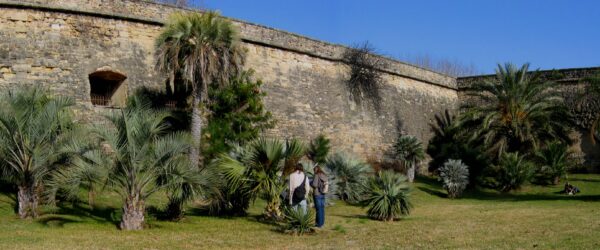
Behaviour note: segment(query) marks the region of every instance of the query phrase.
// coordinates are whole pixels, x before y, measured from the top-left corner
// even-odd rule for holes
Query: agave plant
[[[290,234],[297,235],[301,235],[314,232],[314,218],[315,218],[313,210],[309,210],[305,213],[302,209],[294,209],[287,207],[284,210],[284,214],[285,218],[283,226],[283,231]]]
[[[499,163],[495,168],[496,172],[495,177],[494,177],[497,183],[497,188],[503,192],[507,192],[513,190],[519,189],[525,182],[529,181],[532,176],[533,172],[533,164],[525,159],[525,157],[517,152],[514,153],[504,153],[500,156]]]
[[[18,213],[21,218],[38,217],[37,208],[40,202],[40,192],[51,178],[52,174],[68,166],[70,157],[83,153],[80,148],[83,135],[78,133],[77,126],[73,122],[69,109],[74,103],[71,99],[60,97],[50,97],[47,92],[39,88],[28,88],[4,93],[0,99],[0,173],[8,182],[17,186],[18,190],[17,197]]]
[[[414,179],[417,165],[425,158],[425,153],[421,143],[419,142],[417,138],[413,136],[409,136],[401,135],[398,139],[394,146],[394,153],[397,160],[399,160],[402,165],[408,169],[406,171],[409,183],[414,181]]]
[[[246,196],[240,200],[254,201],[258,198],[262,198],[267,201],[267,205],[264,210],[264,216],[268,219],[278,220],[282,218],[282,213],[280,209],[281,201],[280,195],[286,186],[284,180],[283,172],[286,165],[296,164],[292,161],[299,159],[304,152],[303,145],[298,141],[294,139],[285,143],[276,139],[260,138],[248,144],[243,150],[235,152],[237,154],[229,155],[221,154],[215,162],[220,170],[224,179],[228,185],[227,189],[229,194],[238,194]]]
[[[365,198],[361,201],[361,205],[368,208],[367,213],[369,217],[379,220],[386,221],[392,221],[399,218],[403,215],[409,215],[412,207],[409,198],[410,187],[406,181],[406,177],[391,170],[385,170],[379,172],[369,180]]]
[[[329,176],[330,180],[330,191],[328,195],[333,195],[342,200],[352,203],[357,203],[361,200],[365,190],[365,187],[369,177],[372,173],[372,168],[367,164],[344,154],[337,153],[330,157],[326,164],[326,168],[330,174]]]
[[[443,181],[443,186],[447,191],[450,198],[455,198],[461,195],[469,183],[469,173],[468,166],[462,163],[462,161],[460,160],[449,159],[439,170],[440,172],[440,176]]]
[[[558,141],[556,141],[549,144],[544,148],[536,153],[536,157],[537,161],[541,164],[541,168],[539,170],[539,178],[549,182],[555,185],[560,182],[561,178],[565,177],[569,166],[568,158],[569,154],[567,147],[567,145]]]

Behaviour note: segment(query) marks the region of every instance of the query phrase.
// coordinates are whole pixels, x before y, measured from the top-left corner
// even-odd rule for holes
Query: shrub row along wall
[[[586,169],[585,170],[592,172],[596,172],[600,171],[600,145],[593,140],[589,132],[589,128],[594,120],[600,112],[600,100],[591,98],[582,98],[582,94],[587,83],[581,79],[592,76],[600,72],[600,67],[593,68],[583,68],[552,70],[539,71],[541,78],[558,83],[560,92],[565,100],[567,106],[574,117],[576,128],[572,136],[574,143],[571,149]],[[484,75],[480,76],[464,77],[457,79],[457,86],[459,90],[459,98],[461,103],[469,102],[469,98],[465,94],[464,89],[474,83],[493,79],[496,75]]]
[[[431,138],[430,123],[436,114],[446,109],[456,109],[458,101],[456,79],[389,59],[382,59],[387,63],[381,70],[386,83],[382,88],[382,104],[379,113],[368,105],[358,105],[352,101],[343,81],[349,77],[349,68],[341,60],[345,47],[326,43],[262,26],[234,20],[240,29],[244,45],[248,50],[247,68],[256,70],[255,77],[264,80],[263,88],[268,94],[265,100],[267,107],[277,120],[277,126],[267,134],[283,137],[296,136],[307,140],[321,133],[331,138],[334,147],[369,157],[380,158],[394,141],[399,131],[415,135],[425,143]],[[140,86],[164,88],[166,77],[154,70],[154,42],[166,17],[174,11],[191,11],[143,1],[97,0],[30,0],[22,1],[0,0],[0,86],[4,89],[18,85],[42,85],[59,94],[74,97],[77,103],[76,112],[80,118],[90,120],[107,109],[104,105],[119,106],[134,89]],[[109,99],[103,99],[102,93],[110,93]]]

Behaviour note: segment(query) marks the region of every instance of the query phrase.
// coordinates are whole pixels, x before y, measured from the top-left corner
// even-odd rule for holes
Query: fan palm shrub
[[[328,195],[335,195],[335,197],[327,197],[330,198],[338,198],[350,203],[358,203],[363,197],[368,179],[373,173],[371,166],[361,161],[342,153],[336,153],[327,160],[326,169],[329,173],[330,191]]]
[[[144,105],[118,111],[106,117],[109,122],[108,126],[99,126],[95,128],[95,133],[107,149],[103,152],[107,158],[102,166],[107,173],[107,186],[119,194],[123,200],[123,213],[119,227],[124,230],[138,230],[143,228],[145,213],[146,201],[149,196],[160,190],[164,190],[182,183],[177,177],[190,168],[188,154],[192,144],[190,137],[187,133],[180,132],[174,133],[168,133],[168,125],[165,121],[167,113],[149,109]],[[181,196],[171,194],[171,198],[180,198]]]
[[[467,165],[463,164],[461,160],[450,159],[439,169],[441,180],[442,178],[444,190],[445,188],[450,198],[454,198],[459,197],[466,188],[469,183],[469,170]]]
[[[156,55],[157,69],[169,75],[170,88],[174,88],[176,83],[191,88],[192,104],[191,130],[194,143],[190,155],[192,164],[196,166],[199,162],[200,143],[202,132],[202,119],[201,104],[207,100],[209,85],[225,85],[230,77],[240,72],[244,61],[245,53],[241,46],[237,31],[232,23],[214,12],[198,13],[188,13],[176,13],[171,16],[156,41]],[[181,76],[183,82],[174,82],[177,75]]]
[[[399,218],[404,215],[409,215],[412,207],[409,197],[410,188],[408,184],[405,176],[391,170],[384,170],[379,172],[374,176],[370,178],[367,186],[365,198],[361,201],[361,205],[368,208],[367,213],[369,217],[379,220],[386,221],[392,221]]]
[[[38,217],[37,209],[40,202],[40,194],[54,172],[69,166],[69,159],[73,156],[82,153],[79,139],[83,138],[77,125],[73,123],[70,108],[74,103],[71,99],[63,97],[50,97],[45,90],[36,87],[8,91],[0,96],[0,168],[2,177],[18,188],[17,196],[18,212],[20,218]]]
[[[313,211],[309,209],[306,213],[301,209],[293,209],[287,206],[284,210],[284,216],[285,216],[283,224],[283,231],[290,234],[297,235],[302,235],[315,232],[314,225],[314,220],[315,216]]]
[[[477,83],[467,89],[467,94],[477,101],[472,104],[466,106],[469,119],[477,122],[473,135],[482,138],[489,152],[495,155],[499,155],[503,152],[514,152],[518,151],[531,152],[547,142],[555,140],[569,141],[568,134],[570,130],[568,113],[558,92],[552,88],[556,85],[541,78],[538,71],[528,73],[529,64],[525,64],[519,68],[512,64],[507,64],[503,66],[498,65],[495,79]]]
[[[401,135],[393,146],[394,154],[395,158],[406,168],[406,173],[409,182],[413,182],[415,176],[416,168],[421,161],[425,159],[425,153],[421,143],[420,143],[416,137],[412,136]]]
[[[495,172],[494,177],[498,189],[503,192],[510,192],[508,191],[519,189],[525,182],[529,181],[533,174],[533,164],[525,159],[525,157],[517,152],[513,153],[503,153],[500,157],[498,165],[495,168]]]
[[[331,148],[330,144],[330,140],[323,135],[319,135],[313,140],[311,142],[308,147],[307,152],[307,157],[312,161],[319,164],[325,164],[327,161],[328,156]]]
[[[538,171],[537,176],[538,180],[551,183],[555,185],[559,183],[561,179],[566,176],[569,165],[569,154],[568,150],[567,145],[558,141],[556,141],[549,144],[540,150],[536,152],[535,157],[537,161],[541,166]]]
[[[263,215],[268,219],[278,220],[282,218],[281,205],[281,194],[286,187],[283,173],[286,165],[294,165],[293,161],[300,159],[304,153],[303,144],[295,139],[286,142],[276,139],[259,138],[236,152],[228,155],[223,154],[218,157],[215,162],[220,170],[222,177],[227,183],[227,191],[230,196],[233,194],[241,195],[244,197],[234,199],[244,201],[254,201],[258,198],[266,199],[267,203]]]
[[[434,135],[428,144],[427,150],[427,154],[433,158],[430,164],[429,171],[439,174],[439,168],[443,166],[449,159],[461,159],[463,163],[469,166],[469,185],[473,186],[478,183],[483,176],[484,170],[490,164],[490,160],[479,138],[472,138],[470,121],[461,116],[452,115],[447,109],[444,113],[435,116],[435,123],[431,124],[432,130]]]

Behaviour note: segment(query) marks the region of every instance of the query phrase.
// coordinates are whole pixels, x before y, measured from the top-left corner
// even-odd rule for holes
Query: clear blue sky
[[[465,64],[473,64],[482,73],[492,73],[497,63],[510,62],[518,64],[530,62],[532,67],[545,69],[600,66],[600,0],[575,1],[560,0],[417,0],[409,1],[343,0],[196,0],[204,8],[220,11],[224,15],[296,33],[324,41],[347,45],[368,41],[382,54],[399,58],[409,56],[428,55],[433,58],[455,60]]]

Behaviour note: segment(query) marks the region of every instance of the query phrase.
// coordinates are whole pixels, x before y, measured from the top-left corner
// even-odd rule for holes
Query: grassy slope
[[[68,207],[53,210],[56,214],[46,214],[37,220],[21,221],[14,215],[14,201],[8,196],[0,194],[0,249],[25,248],[29,249],[36,248],[149,248],[154,249],[177,248],[314,248],[479,248],[541,248],[600,249],[600,175],[573,175],[570,180],[584,192],[574,197],[557,194],[561,187],[527,187],[518,193],[506,194],[483,191],[467,194],[465,198],[457,200],[442,199],[443,192],[435,182],[429,179],[422,179],[417,183],[413,194],[414,212],[408,218],[392,223],[373,221],[363,217],[364,209],[339,203],[327,208],[326,229],[310,236],[293,237],[279,233],[274,226],[257,222],[254,216],[242,218],[221,218],[201,216],[189,216],[181,223],[162,222],[149,218],[150,229],[138,232],[123,232],[116,229],[119,213],[119,199],[115,196],[103,196],[98,202],[99,208],[91,212],[84,206],[78,209]],[[258,204],[250,211],[254,215],[260,214],[262,204]]]

